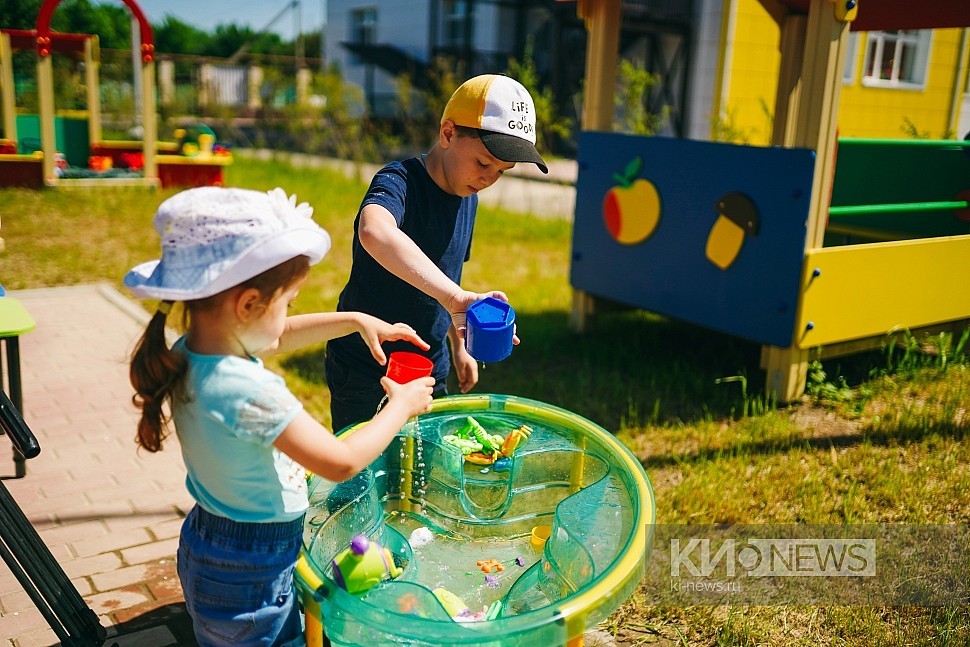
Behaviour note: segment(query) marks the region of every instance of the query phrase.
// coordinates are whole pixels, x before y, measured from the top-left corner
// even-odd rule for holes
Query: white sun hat
[[[313,209],[306,203],[297,204],[295,196],[288,197],[281,187],[265,192],[236,188],[200,187],[181,192],[164,201],[159,207],[154,218],[154,226],[162,240],[162,259],[139,264],[127,273],[123,282],[136,296],[171,301],[184,301],[205,298],[235,286],[296,256],[307,255],[312,265],[319,262],[331,248],[329,234],[312,220]]]

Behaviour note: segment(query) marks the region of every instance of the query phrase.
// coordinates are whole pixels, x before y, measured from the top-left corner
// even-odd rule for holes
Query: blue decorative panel
[[[797,306],[815,156],[812,150],[756,147],[667,138],[586,132],[579,139],[579,169],[572,252],[571,285],[588,293],[762,343],[784,347],[791,346]]]

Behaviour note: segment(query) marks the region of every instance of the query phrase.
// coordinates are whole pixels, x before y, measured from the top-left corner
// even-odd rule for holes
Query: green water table
[[[333,645],[484,646],[582,645],[584,632],[605,618],[631,595],[644,574],[653,538],[655,507],[652,487],[638,459],[610,433],[581,416],[541,402],[503,395],[466,395],[436,399],[430,412],[410,421],[377,461],[356,477],[341,485],[312,477],[303,552],[297,567],[297,582],[306,611],[308,646],[322,645],[324,632]],[[332,560],[360,534],[388,549],[402,574],[356,596],[349,593],[334,582]],[[443,440],[467,425],[469,415],[490,433],[505,437],[525,425],[532,431],[504,464],[482,465],[466,461],[459,449]],[[341,435],[354,433],[361,425],[346,429]],[[468,610],[456,615],[457,605]]]

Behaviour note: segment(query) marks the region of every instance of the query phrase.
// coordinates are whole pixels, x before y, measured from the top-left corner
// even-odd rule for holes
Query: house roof
[[[917,2],[910,0],[858,0],[858,11],[856,19],[851,23],[851,30],[856,31],[918,29],[970,27],[970,2],[966,0],[921,0]],[[775,0],[786,7],[791,13],[807,13],[811,0]],[[841,3],[847,0],[834,0]],[[832,0],[815,0],[829,2]]]
[[[857,18],[852,22],[850,28],[855,31],[948,28],[970,27],[970,0],[855,0],[858,4]],[[786,13],[807,14],[812,0],[759,0],[773,16],[778,13],[772,9],[784,8]],[[814,0],[833,4],[850,0]],[[556,0],[560,2],[572,2],[576,0]]]

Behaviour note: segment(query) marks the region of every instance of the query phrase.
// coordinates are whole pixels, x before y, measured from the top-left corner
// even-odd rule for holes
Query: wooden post
[[[51,54],[42,56],[38,55],[36,64],[39,105],[39,125],[41,144],[41,148],[43,155],[42,172],[45,183],[51,183],[55,181],[55,159],[56,145],[55,140],[53,78]]]
[[[174,103],[175,97],[175,72],[174,61],[168,59],[158,60],[157,68],[159,95],[159,104],[162,106],[170,106]]]
[[[806,25],[804,42],[798,79],[785,79],[787,87],[797,90],[788,95],[793,101],[782,107],[786,118],[781,132],[776,130],[774,136],[789,145],[814,150],[816,155],[807,227],[806,250],[821,247],[828,216],[828,209],[834,174],[838,111],[842,74],[849,33],[849,25],[844,14],[840,19],[833,0],[811,0]],[[762,362],[767,374],[766,390],[782,402],[794,401],[803,393],[806,385],[809,351],[796,347],[794,340],[802,331],[793,331],[793,343],[787,348],[764,346],[762,352]],[[783,42],[783,54],[797,56],[797,47],[791,44],[797,37],[797,23],[789,27],[787,41],[791,50],[786,50]],[[782,61],[782,71],[799,69],[794,63]],[[796,114],[789,114],[793,105]]]
[[[805,44],[805,34],[807,18],[803,15],[790,14],[779,18],[780,40],[779,47],[781,55],[773,125],[772,145],[792,148],[795,126],[797,121],[801,87],[801,68]]]
[[[312,78],[311,72],[307,67],[302,67],[296,71],[296,103],[301,106],[306,104],[308,102],[310,85]]]
[[[204,63],[199,66],[199,73],[198,102],[200,108],[208,108],[210,101],[214,102],[214,97],[211,96],[212,72],[212,63]]]
[[[263,79],[263,71],[261,67],[254,65],[249,65],[247,73],[247,107],[253,111],[258,110],[261,106],[261,87]]]
[[[588,36],[586,66],[586,83],[581,126],[583,130],[608,132],[612,130],[616,76],[621,18],[621,0],[579,0],[577,8],[579,17],[585,20]],[[573,301],[570,322],[571,327],[578,332],[584,331],[595,311],[595,297],[581,290],[573,290]]]
[[[581,17],[585,19],[588,36],[586,66],[586,84],[582,122],[583,130],[601,131],[606,132],[611,131],[613,114],[621,14],[621,0],[596,0],[580,2]]]
[[[154,59],[141,63],[141,97],[143,136],[143,172],[145,180],[158,179],[156,160],[157,126],[155,89],[156,85]]]
[[[102,141],[101,111],[99,85],[99,67],[100,63],[99,40],[97,36],[93,36],[85,40],[84,51],[86,94],[86,98],[88,117],[88,125],[89,145]]]
[[[12,62],[13,53],[9,36],[5,33],[0,33],[0,103],[0,110],[3,116],[3,129],[5,138],[12,141],[14,145],[18,145],[18,140],[16,123],[14,78]]]

